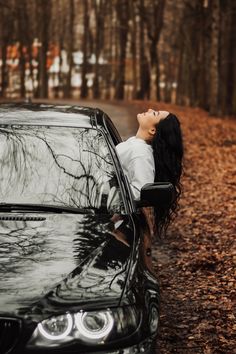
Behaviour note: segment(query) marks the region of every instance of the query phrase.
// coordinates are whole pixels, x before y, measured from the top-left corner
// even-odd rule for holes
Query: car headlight
[[[87,312],[83,313],[79,313],[75,314],[75,324],[81,336],[81,339],[87,339],[90,341],[94,341],[96,342],[105,338],[111,331],[113,327],[114,321],[114,319],[111,314],[107,311],[105,312],[101,312],[91,313]]]
[[[72,329],[73,325],[73,320],[72,315],[68,314],[66,315],[59,316],[57,317],[53,317],[49,319],[38,324],[38,330],[41,335],[47,339],[52,340],[60,340],[66,338],[70,333]]]
[[[140,320],[140,314],[135,307],[126,307],[124,308],[118,308],[111,310],[104,310],[85,312],[78,312],[73,314],[69,313],[63,315],[51,317],[39,323],[36,328],[28,344],[28,348],[43,347],[56,347],[73,341],[80,342],[84,345],[95,345],[109,343],[120,338],[124,338],[129,335],[135,332],[139,326]]]

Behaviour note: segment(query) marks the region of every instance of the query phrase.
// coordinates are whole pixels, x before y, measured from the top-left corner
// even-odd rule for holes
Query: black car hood
[[[44,220],[28,220],[36,214],[28,214],[24,221],[18,214],[15,220],[5,220],[0,216],[0,255],[1,259],[0,276],[0,315],[23,315],[27,316],[34,313],[43,314],[62,311],[62,306],[67,308],[74,307],[93,306],[99,303],[107,303],[112,302],[114,306],[118,305],[122,294],[128,273],[131,246],[127,241],[128,236],[124,236],[125,242],[117,237],[112,231],[114,226],[107,215],[38,214],[36,215]],[[128,228],[130,240],[130,229]]]

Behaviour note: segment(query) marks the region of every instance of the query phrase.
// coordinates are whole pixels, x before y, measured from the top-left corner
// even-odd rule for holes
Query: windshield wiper
[[[26,211],[35,212],[37,211],[40,212],[65,213],[84,214],[84,213],[89,214],[94,214],[95,212],[95,208],[81,208],[66,206],[61,206],[42,204],[37,204],[5,203],[0,203],[0,212],[22,211]]]

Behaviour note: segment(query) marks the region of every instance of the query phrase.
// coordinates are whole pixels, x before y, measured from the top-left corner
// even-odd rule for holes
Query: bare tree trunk
[[[209,10],[201,5],[199,8],[198,22],[199,26],[199,35],[197,36],[198,44],[197,43],[198,48],[198,52],[196,56],[197,65],[196,82],[196,94],[197,104],[204,108],[208,108],[208,95],[209,77],[209,73],[208,69],[209,67],[208,62],[209,64],[209,59],[208,46],[209,38],[205,36],[209,31],[210,24],[208,19],[209,15]]]
[[[109,100],[112,96],[112,89],[111,91],[112,85],[114,68],[113,59],[113,44],[114,44],[113,40],[114,36],[113,19],[113,10],[112,3],[108,2],[107,6],[108,6],[107,10],[108,28],[109,30],[107,38],[108,44],[108,51],[107,56],[108,64],[106,72],[106,93],[105,98]]]
[[[25,34],[26,36],[25,30],[25,26],[28,27],[26,22],[27,20],[25,15],[27,11],[26,5],[24,0],[21,0],[23,1],[19,4],[18,11],[18,29],[19,41],[20,45],[19,46],[20,57],[19,61],[20,75],[20,95],[23,99],[25,96],[25,64],[26,66],[25,58],[25,54],[23,48],[25,44]]]
[[[163,20],[165,4],[165,0],[153,0],[148,2],[146,8],[143,1],[140,2],[141,13],[140,11],[141,17],[146,24],[148,37],[150,44],[150,50],[149,57],[150,55],[151,77],[151,88],[155,88],[156,94],[156,99],[160,101],[159,77],[159,68],[158,51],[157,47],[163,25]]]
[[[113,99],[115,96],[117,81],[117,76],[119,61],[120,50],[119,41],[119,33],[117,29],[117,14],[116,7],[113,11],[113,16],[116,24],[114,26],[113,24],[114,42],[114,53],[113,68],[112,79],[114,92],[113,95]]]
[[[227,85],[228,98],[227,107],[227,113],[230,114],[236,114],[236,72],[235,64],[236,60],[236,4],[234,0],[230,0],[230,12],[231,22],[229,38],[230,37],[229,47],[228,62],[229,67]]]
[[[221,114],[226,114],[228,110],[228,80],[231,76],[231,73],[229,73],[230,65],[230,54],[231,50],[230,45],[230,40],[231,20],[231,16],[229,2],[227,2],[221,10],[221,26],[220,41],[219,45],[220,49],[219,58],[220,63],[219,68],[219,80],[221,84],[219,92],[219,97],[221,110]]]
[[[137,96],[137,55],[136,36],[137,32],[136,13],[136,1],[130,0],[130,5],[129,3],[132,23],[131,32],[131,41],[132,61],[132,68],[133,84],[133,88],[132,97],[135,99]]]
[[[25,59],[25,55],[23,50],[23,46],[21,42],[20,45],[20,49],[19,47],[20,55],[20,60],[19,64],[20,68],[20,95],[23,99],[24,98],[26,94],[25,83],[25,63],[26,65]]]
[[[149,66],[147,58],[145,54],[145,40],[144,26],[142,21],[142,17],[144,12],[144,0],[139,0],[138,6],[139,8],[139,78],[140,80],[139,89],[136,97],[139,99],[144,99],[145,95],[149,96],[150,88],[150,75]]]
[[[12,14],[9,7],[8,6],[4,6],[1,4],[0,11],[0,32],[1,54],[2,58],[1,77],[1,86],[0,97],[4,97],[6,96],[6,92],[8,85],[8,74],[9,76],[6,60],[7,62],[7,47],[10,41],[12,29],[12,25],[13,21]]]
[[[95,59],[96,57],[95,66],[95,71],[94,69],[95,77],[93,87],[93,97],[97,99],[100,95],[99,78],[99,60],[101,52],[103,46],[104,36],[104,24],[105,20],[106,12],[107,1],[103,0],[100,0],[98,4],[96,0],[94,0],[93,5],[94,5],[95,13],[96,32],[95,37],[96,35],[95,42]]]
[[[17,2],[17,0],[13,0],[15,1],[14,6],[15,11],[16,29],[17,30],[16,35],[16,39],[19,43],[19,60],[20,82],[20,97],[24,98],[26,95],[26,89],[25,85],[26,81],[26,64],[30,65],[29,66],[30,73],[29,77],[31,78],[33,85],[33,76],[32,53],[32,44],[34,36],[34,32],[30,21],[29,12],[31,17],[34,12],[34,8],[31,3],[24,0]],[[32,87],[33,92],[35,87]]]
[[[87,86],[87,82],[86,75],[88,71],[88,63],[87,59],[88,55],[88,46],[87,48],[88,42],[89,20],[88,7],[88,0],[84,0],[83,4],[84,14],[83,31],[84,29],[83,36],[83,55],[82,74],[82,75],[81,96],[80,94],[81,98],[86,98],[88,93]]]
[[[116,83],[115,98],[118,99],[124,99],[125,74],[126,62],[126,52],[128,33],[128,25],[129,13],[128,4],[126,0],[117,0],[116,5],[116,10],[118,22],[119,30],[118,29],[119,35],[119,60],[118,69],[116,75]]]
[[[184,55],[183,50],[183,40],[180,36],[179,45],[179,63],[177,77],[177,84],[176,99],[176,103],[180,105],[182,104],[183,90],[183,85],[182,81],[183,73],[183,59]]]
[[[58,81],[58,85],[54,90],[54,94],[55,98],[59,97],[60,90],[62,90],[63,96],[65,96],[66,86],[64,74],[62,71],[62,65],[63,61],[62,54],[63,49],[65,49],[65,36],[66,20],[66,4],[61,0],[62,1],[58,4],[57,11],[57,16],[59,19],[59,24],[57,32],[58,33],[59,53],[59,64]]]
[[[47,59],[47,54],[49,47],[49,26],[50,18],[51,0],[41,0],[38,6],[41,7],[38,9],[40,13],[39,22],[41,35],[40,38],[41,42],[41,46],[39,54],[39,96],[40,98],[44,98],[48,97],[48,82]]]
[[[73,59],[74,39],[74,0],[70,0],[69,7],[69,32],[68,51],[68,60],[69,70],[67,74],[66,80],[66,84],[64,93],[64,97],[69,98],[71,98],[71,82],[73,66]]]
[[[211,53],[210,51],[211,56],[210,79],[210,114],[214,115],[220,113],[218,112],[219,98],[219,71],[218,73],[219,57],[218,55],[219,51],[219,34],[220,4],[219,0],[216,0],[212,2],[212,10],[211,8],[212,16],[211,39]]]
[[[235,19],[236,9],[236,5],[235,1],[232,0],[231,23],[231,37],[230,46],[232,49],[232,57],[230,52],[230,55],[232,66],[233,71],[232,76],[232,82],[230,77],[229,83],[230,82],[232,88],[232,92],[231,103],[229,107],[229,113],[235,115],[236,113],[236,70],[235,66],[236,60],[236,23]],[[230,63],[228,67],[231,67]]]
[[[166,81],[164,92],[164,101],[169,103],[170,101],[171,103],[171,89],[172,91],[171,82],[171,74],[170,70],[171,66],[171,59],[170,55],[167,59],[165,64],[167,64],[166,67],[169,68],[169,72],[166,73],[166,77],[168,74],[168,79]],[[158,74],[157,75],[158,77]]]
[[[209,80],[208,67],[209,69],[208,46],[209,39],[207,35],[209,32],[209,9],[204,9],[203,4],[197,1],[193,1],[186,4],[184,9],[183,18],[186,21],[182,21],[180,33],[180,44],[179,49],[180,53],[178,78],[177,103],[186,105],[197,106],[201,103],[206,109],[208,104],[208,84]],[[199,27],[198,31],[195,30]]]
[[[7,85],[8,80],[7,65],[6,67],[7,50],[5,42],[2,46],[2,60],[1,77],[1,91],[0,93],[1,97],[5,97],[5,95],[8,84]]]
[[[93,86],[93,98],[98,98],[99,96],[99,64],[100,44],[100,37],[101,15],[99,9],[101,3],[103,3],[102,1],[98,5],[96,0],[93,3],[95,11],[96,33],[95,31],[95,36],[96,34],[95,43],[95,67],[94,74],[95,74]]]

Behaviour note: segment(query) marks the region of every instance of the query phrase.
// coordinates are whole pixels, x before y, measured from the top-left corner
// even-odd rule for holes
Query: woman
[[[156,228],[159,235],[166,230],[176,209],[178,200],[181,192],[180,179],[182,171],[183,146],[181,129],[179,120],[175,115],[167,111],[156,111],[152,109],[148,109],[148,111],[137,115],[139,126],[136,136],[129,138],[128,140],[117,145],[117,150],[123,169],[129,180],[134,197],[137,201],[140,197],[140,190],[146,183],[161,182],[171,182],[175,188],[177,197],[168,210],[161,207],[161,206],[154,208]],[[149,215],[148,220],[151,233],[153,232]],[[144,207],[144,212],[147,217],[147,209]]]

